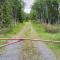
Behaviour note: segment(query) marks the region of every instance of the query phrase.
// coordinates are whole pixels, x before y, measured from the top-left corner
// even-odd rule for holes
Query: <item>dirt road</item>
[[[10,45],[6,47],[5,48],[5,53],[4,54],[0,56],[0,60],[24,60],[23,57],[21,51],[22,53],[22,49],[23,43],[26,43],[22,41],[23,42],[20,42]],[[41,58],[37,59],[30,59],[29,60],[59,60],[57,59],[56,58],[56,57],[54,53],[53,54],[52,50],[50,50],[44,42],[39,41],[35,42],[37,41],[33,41],[32,43],[35,48],[35,51],[37,51],[37,55],[42,58],[40,59]],[[33,40],[34,39],[40,39],[37,34],[35,30],[32,26],[31,22],[26,22],[26,23],[22,30],[18,33],[17,34],[15,37],[15,38],[29,38]],[[29,33],[30,31],[29,36],[26,34],[28,30]],[[16,40],[12,41],[8,41],[11,42],[15,42]],[[30,43],[29,43],[30,45],[32,44]],[[28,60],[28,59],[25,59],[26,60]],[[29,37],[27,37],[27,36],[28,36]],[[30,50],[29,49],[29,51],[30,51]],[[35,56],[36,58],[36,55]],[[38,57],[37,56],[37,58],[38,58]]]

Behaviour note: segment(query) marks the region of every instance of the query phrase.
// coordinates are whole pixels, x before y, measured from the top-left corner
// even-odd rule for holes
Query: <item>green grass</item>
[[[60,40],[60,32],[58,33],[50,33],[46,32],[43,25],[42,24],[34,23],[32,22],[33,25],[37,32],[40,37],[41,38],[47,40]]]
[[[21,30],[25,23],[26,22],[22,23],[18,23],[15,27],[12,28],[7,32],[1,35],[0,34],[0,38],[8,38],[13,36],[17,34],[15,33],[17,33]]]

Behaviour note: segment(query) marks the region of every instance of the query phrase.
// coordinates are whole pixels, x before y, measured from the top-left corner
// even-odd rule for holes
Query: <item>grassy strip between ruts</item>
[[[34,47],[34,45],[32,41],[30,40],[25,40],[23,43],[22,52],[23,56],[23,60],[42,60],[40,56],[39,57],[37,50],[36,52],[36,47]],[[30,29],[24,33],[24,37],[26,38],[30,38],[31,33],[31,29]]]
[[[53,34],[45,32],[45,30],[42,24],[40,24],[32,22],[33,27],[35,28],[38,34],[42,40],[50,40],[48,41],[52,40],[53,41],[58,40],[59,42],[60,38],[60,33],[57,33]],[[48,47],[52,49],[52,51],[56,54],[57,58],[57,60],[60,59],[60,43],[52,43],[48,42],[46,43]]]
[[[21,30],[25,23],[26,22],[22,23],[19,23],[14,27],[10,29],[11,30],[1,35],[0,34],[0,38],[7,38],[11,37],[17,33]]]

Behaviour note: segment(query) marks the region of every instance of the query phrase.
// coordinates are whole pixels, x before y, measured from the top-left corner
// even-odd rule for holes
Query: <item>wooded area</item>
[[[0,31],[3,30],[7,30],[8,28],[8,30],[12,27],[13,27],[19,22],[23,22],[22,18],[23,8],[23,4],[22,0],[0,0]]]
[[[24,8],[25,2],[24,4],[23,0],[12,0],[14,1],[10,0],[1,0],[3,1],[0,0],[0,31],[7,30],[11,30],[9,29],[13,27],[18,23],[23,23],[21,22],[30,20],[39,21],[37,22],[42,23],[54,25],[58,24],[59,26],[60,22],[60,1],[58,0],[35,0],[35,1],[31,8],[31,12],[28,14],[24,12]]]

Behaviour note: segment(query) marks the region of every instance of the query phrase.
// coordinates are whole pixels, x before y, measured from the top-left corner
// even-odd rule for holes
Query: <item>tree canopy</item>
[[[59,0],[36,0],[33,6],[32,5],[31,17],[36,20],[41,22],[53,24],[58,22],[59,18]]]

